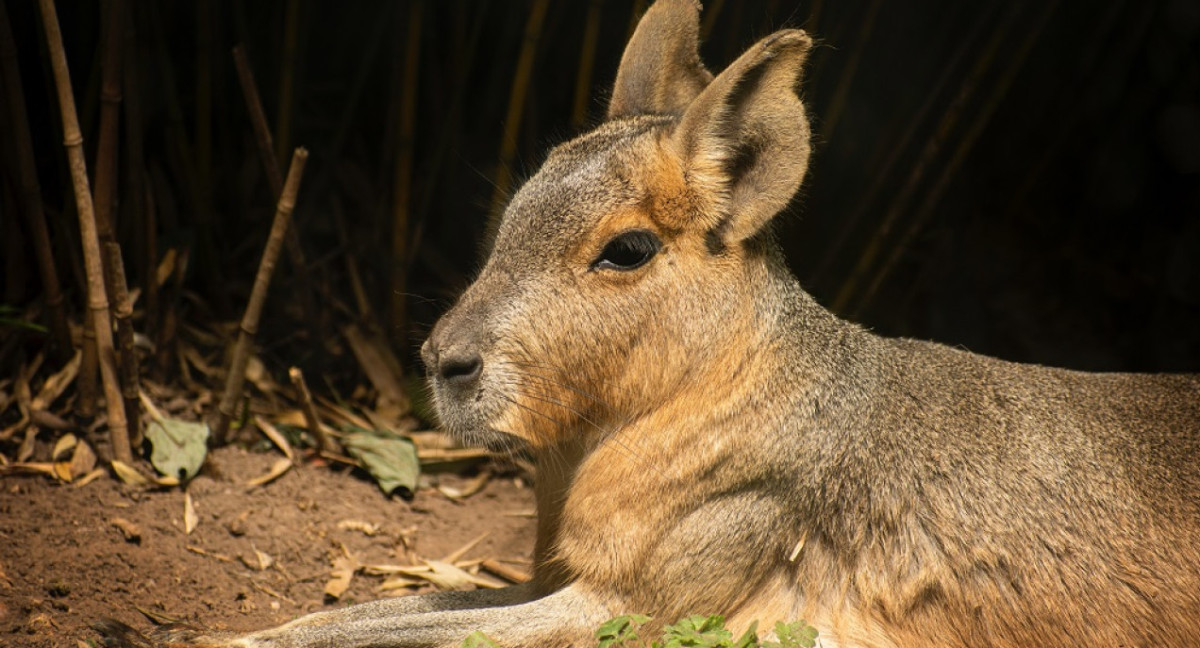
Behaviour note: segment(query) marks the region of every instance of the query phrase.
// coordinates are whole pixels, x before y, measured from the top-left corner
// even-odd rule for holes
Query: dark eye
[[[607,269],[625,271],[633,270],[647,263],[661,248],[661,241],[651,232],[644,230],[631,230],[620,234],[610,241],[592,264],[592,269]]]

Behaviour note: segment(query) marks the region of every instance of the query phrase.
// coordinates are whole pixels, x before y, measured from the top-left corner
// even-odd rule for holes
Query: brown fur
[[[1091,374],[1005,362],[926,342],[880,338],[823,310],[788,274],[767,227],[800,186],[808,159],[809,131],[796,86],[810,41],[802,31],[782,31],[758,43],[714,80],[696,56],[697,6],[690,0],[659,0],[642,20],[621,63],[607,124],[557,148],[509,205],[482,274],[437,326],[423,349],[443,423],[464,441],[500,448],[528,448],[538,459],[539,532],[535,583],[505,592],[452,594],[376,603],[306,617],[280,628],[232,639],[177,633],[184,643],[246,646],[456,646],[468,631],[481,630],[508,646],[586,645],[596,624],[618,613],[647,613],[665,621],[687,614],[725,614],[734,628],[805,618],[818,627],[824,647],[1186,647],[1200,643],[1200,377]],[[643,267],[608,270],[593,263],[615,236],[634,229],[652,232],[663,246]]]

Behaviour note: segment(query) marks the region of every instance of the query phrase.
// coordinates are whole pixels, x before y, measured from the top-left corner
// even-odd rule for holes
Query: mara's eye
[[[631,230],[619,234],[607,244],[592,264],[592,269],[607,269],[623,271],[633,270],[647,263],[661,248],[662,243],[656,235],[646,230]]]

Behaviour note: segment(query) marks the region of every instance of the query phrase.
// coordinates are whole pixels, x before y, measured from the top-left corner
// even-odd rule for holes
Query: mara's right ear
[[[645,114],[681,114],[713,78],[699,59],[699,4],[697,0],[657,0],[646,12],[640,21],[623,54],[607,113],[608,119]]]
[[[688,107],[669,141],[679,158],[698,211],[687,216],[691,223],[680,223],[719,235],[722,243],[734,243],[752,236],[789,203],[800,185],[806,171],[810,148],[810,131],[797,86],[812,40],[804,31],[786,29],[761,40],[722,72]]]

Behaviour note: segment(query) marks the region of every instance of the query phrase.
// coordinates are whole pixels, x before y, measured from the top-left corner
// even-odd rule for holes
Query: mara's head
[[[520,189],[506,208],[482,273],[434,329],[422,350],[439,414],[448,430],[471,442],[504,448],[519,440],[538,448],[573,440],[588,443],[684,394],[728,377],[752,348],[764,314],[758,291],[777,262],[765,228],[799,188],[809,155],[809,129],[797,90],[802,65],[812,41],[801,31],[780,31],[758,42],[714,79],[698,57],[698,6],[694,0],[658,0],[646,13],[624,53],[604,123],[591,132],[554,148],[539,171]]]

